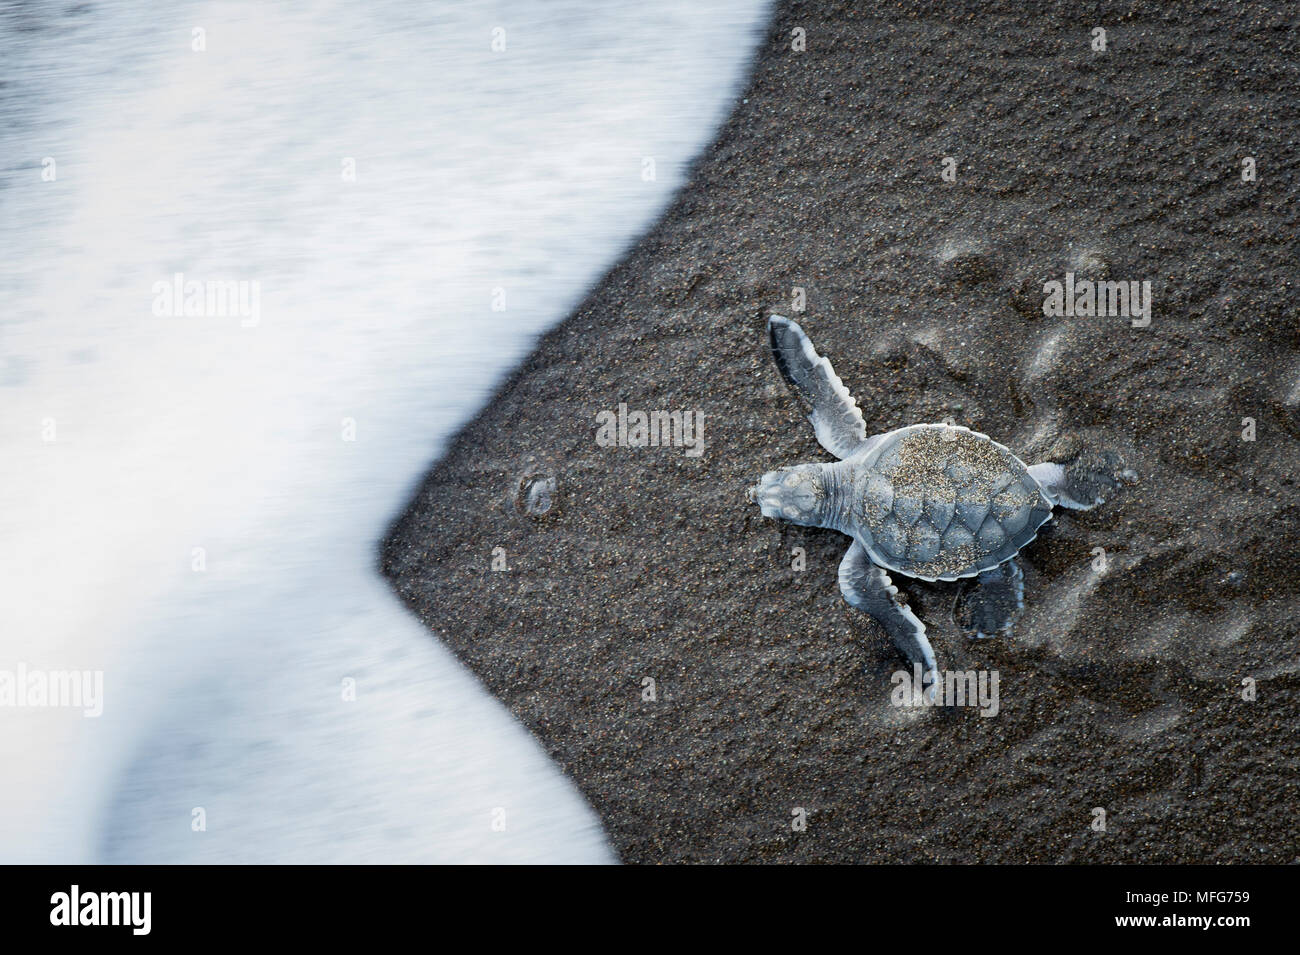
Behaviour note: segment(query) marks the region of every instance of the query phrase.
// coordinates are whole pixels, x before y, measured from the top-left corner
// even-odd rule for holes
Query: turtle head
[[[748,492],[749,501],[758,504],[764,517],[780,519],[805,526],[834,527],[838,525],[837,510],[833,505],[838,496],[833,492],[837,483],[829,464],[805,464],[783,468],[764,474]]]

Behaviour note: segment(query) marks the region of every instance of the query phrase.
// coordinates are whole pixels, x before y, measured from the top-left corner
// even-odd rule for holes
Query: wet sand
[[[1299,862],[1300,708],[1300,317],[1295,306],[1300,167],[1300,31],[1286,5],[1088,5],[1051,17],[1009,3],[967,15],[946,4],[897,3],[859,13],[857,4],[780,3],[746,93],[667,214],[505,384],[432,471],[382,548],[382,565],[403,600],[530,729],[596,808],[620,857],[629,862]],[[1066,456],[1080,443],[1117,450],[1142,479],[1091,513],[1060,512],[1021,556],[1028,606],[1012,637],[968,645],[951,619],[956,586],[896,580],[927,625],[941,669],[999,671],[999,714],[987,719],[974,707],[918,711],[891,706],[891,674],[907,665],[876,624],[840,599],[835,572],[848,538],[764,519],[744,492],[765,469],[827,459],[765,352],[764,321],[772,311],[798,318],[857,399],[871,432],[946,419],[992,436],[1029,462]],[[1045,317],[1043,284],[1077,278],[1152,282],[1153,315],[1145,328],[1123,317]],[[705,450],[598,445],[598,413],[628,409],[703,412]],[[555,480],[549,511],[529,514],[527,480]],[[1107,28],[1107,52],[1091,50],[1093,27]],[[1242,158],[1255,157],[1257,181],[1242,182]],[[956,182],[943,181],[944,156],[957,159]],[[790,49],[795,27],[806,31],[806,51]],[[1094,808],[1106,809],[1106,832],[1093,830]]]

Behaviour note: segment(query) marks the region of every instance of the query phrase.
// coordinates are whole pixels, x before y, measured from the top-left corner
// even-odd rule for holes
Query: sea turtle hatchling
[[[1103,494],[1136,477],[1113,452],[1081,453],[1069,462],[1026,465],[1004,446],[979,433],[946,424],[917,424],[869,437],[857,403],[797,323],[774,314],[767,323],[772,354],[781,374],[805,407],[819,443],[839,461],[797,465],[766,473],[748,493],[766,517],[839,531],[854,538],[839,567],[839,585],[846,601],[875,618],[910,661],[923,667],[925,684],[933,688],[939,674],[925,626],[900,599],[887,571],[931,582],[977,578],[957,599],[958,623],[971,639],[1007,632],[1023,607],[1023,575],[1014,558],[1051,517],[1054,505],[1085,510],[1103,502]]]

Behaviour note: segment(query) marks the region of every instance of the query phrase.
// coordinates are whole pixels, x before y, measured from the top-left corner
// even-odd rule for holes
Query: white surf
[[[766,3],[507,2],[487,3],[121,3],[22,5],[0,13],[0,207],[0,449],[0,670],[102,670],[103,716],[37,705],[0,707],[0,856],[6,862],[608,861],[611,856],[593,813],[527,734],[397,601],[376,570],[376,543],[451,434],[479,410],[502,378],[660,212],[737,97],[766,15]],[[159,290],[180,273],[183,282],[241,281],[258,314],[191,314]],[[464,558],[488,566],[492,541]]]

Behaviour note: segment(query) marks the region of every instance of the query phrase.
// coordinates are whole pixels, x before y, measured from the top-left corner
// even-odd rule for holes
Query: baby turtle
[[[857,403],[797,323],[774,314],[767,322],[773,358],[790,388],[805,407],[819,443],[840,461],[787,467],[765,474],[748,494],[766,517],[840,531],[854,539],[839,567],[839,585],[846,601],[874,617],[906,656],[924,669],[924,683],[932,688],[939,674],[924,625],[899,598],[886,570],[927,581],[977,580],[957,598],[957,620],[969,638],[985,638],[1008,631],[1023,607],[1023,575],[1013,558],[1033,540],[1056,506],[1087,510],[1103,502],[1103,494],[1136,477],[1114,453],[1078,454],[1069,462],[1026,465],[1005,446],[966,428],[942,424],[913,425],[870,437]]]

